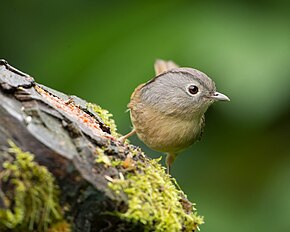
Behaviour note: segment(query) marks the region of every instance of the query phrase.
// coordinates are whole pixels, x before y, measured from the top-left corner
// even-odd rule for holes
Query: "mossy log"
[[[201,217],[196,214],[196,210],[176,184],[175,180],[167,174],[157,160],[151,160],[139,148],[127,143],[121,143],[115,125],[108,112],[75,96],[70,96],[36,83],[32,77],[12,67],[4,60],[0,60],[0,231],[78,231],[82,232],[97,231],[195,231],[203,221]]]

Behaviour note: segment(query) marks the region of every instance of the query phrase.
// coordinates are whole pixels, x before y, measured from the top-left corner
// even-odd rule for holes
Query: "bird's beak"
[[[215,92],[209,97],[215,100],[224,101],[230,101],[230,100],[227,96],[223,94],[218,92]]]

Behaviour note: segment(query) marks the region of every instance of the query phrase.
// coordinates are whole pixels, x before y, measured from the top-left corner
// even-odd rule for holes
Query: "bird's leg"
[[[167,169],[167,174],[170,174],[170,168],[176,157],[176,154],[172,153],[167,153],[166,161]]]
[[[132,131],[125,135],[119,138],[119,141],[122,143],[124,143],[126,139],[135,134],[136,132],[136,131],[134,128]]]

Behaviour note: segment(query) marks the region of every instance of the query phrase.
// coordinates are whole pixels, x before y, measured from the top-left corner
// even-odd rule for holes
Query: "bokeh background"
[[[127,133],[131,127],[129,116],[125,111],[131,92],[140,83],[145,82],[154,76],[153,65],[156,58],[171,59],[184,66],[194,67],[203,71],[213,78],[219,90],[232,98],[230,103],[215,103],[206,114],[206,129],[202,141],[196,144],[178,157],[173,167],[172,174],[191,200],[197,203],[199,214],[204,215],[206,223],[200,229],[205,232],[226,232],[265,231],[290,232],[290,55],[290,9],[288,1],[199,1],[105,1],[81,0],[19,1],[1,1],[0,58],[5,58],[10,64],[35,77],[38,82],[69,94],[77,95],[89,101],[97,103],[113,113],[120,133]],[[160,157],[159,153],[153,152],[147,148],[135,137],[131,141],[140,146],[152,157]]]

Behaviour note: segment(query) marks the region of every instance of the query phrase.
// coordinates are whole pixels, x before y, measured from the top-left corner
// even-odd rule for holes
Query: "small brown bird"
[[[174,62],[170,61],[157,60],[154,65],[156,74],[156,77],[146,83],[139,85],[132,94],[130,102],[128,105],[133,126],[133,130],[129,133],[119,139],[123,142],[129,137],[136,133],[139,138],[149,147],[154,150],[167,153],[167,157],[166,161],[168,174],[171,165],[174,161],[178,153],[200,139],[205,125],[205,112],[212,103],[217,100],[226,101],[230,100],[227,96],[216,91],[215,83],[205,74],[195,69],[189,68],[179,68]]]

